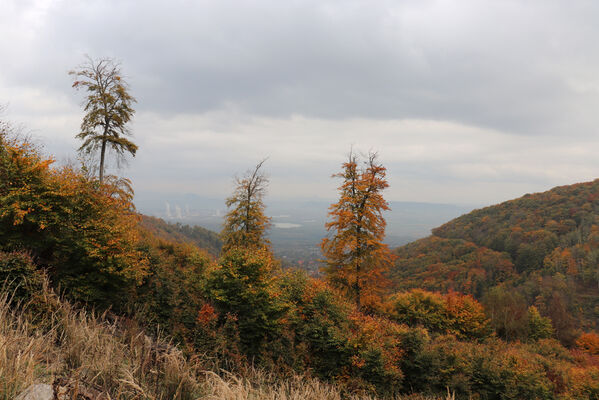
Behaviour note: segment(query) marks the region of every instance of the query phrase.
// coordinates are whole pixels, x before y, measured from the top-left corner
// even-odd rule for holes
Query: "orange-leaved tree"
[[[241,178],[236,179],[237,186],[233,194],[226,201],[226,205],[230,209],[226,215],[221,237],[223,241],[223,245],[222,252],[225,253],[229,250],[236,247],[251,248],[261,248],[270,244],[265,237],[265,233],[270,225],[270,218],[264,214],[265,207],[263,199],[268,183],[268,179],[261,170],[261,168],[265,160],[261,160],[254,169],[249,171]]]
[[[331,219],[325,226],[330,235],[321,241],[321,249],[326,260],[324,270],[330,282],[343,290],[353,298],[358,309],[367,306],[371,307],[379,301],[381,292],[388,284],[384,273],[392,264],[394,256],[384,241],[386,223],[382,213],[390,209],[387,202],[382,195],[382,191],[389,186],[386,180],[386,169],[377,159],[377,154],[371,152],[362,166],[358,166],[358,157],[351,151],[347,160],[342,166],[343,171],[332,176],[342,178],[343,182],[339,188],[340,197],[338,202],[331,205],[329,215]]]

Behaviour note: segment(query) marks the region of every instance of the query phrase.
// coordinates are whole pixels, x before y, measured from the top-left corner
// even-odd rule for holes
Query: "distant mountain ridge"
[[[453,290],[471,294],[484,301],[496,287],[509,288],[528,303],[536,305],[547,315],[551,316],[556,330],[562,329],[562,337],[570,335],[565,332],[588,327],[596,328],[599,315],[599,180],[558,187],[542,193],[528,194],[520,198],[470,212],[434,229],[431,236],[398,248],[396,252],[398,260],[391,274],[399,290],[418,287],[445,292]]]

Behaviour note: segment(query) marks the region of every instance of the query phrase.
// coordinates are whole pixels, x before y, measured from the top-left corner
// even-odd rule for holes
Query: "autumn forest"
[[[267,234],[272,222],[264,202],[269,184],[268,159],[259,161],[238,177],[226,201],[227,213],[219,234],[200,227],[169,223],[135,211],[133,184],[128,178],[107,173],[107,163],[132,157],[141,151],[130,128],[136,101],[118,63],[109,58],[88,60],[70,73],[75,94],[83,99],[81,127],[74,135],[80,140],[80,163],[58,163],[11,122],[0,123],[0,399],[12,399],[32,383],[69,379],[114,399],[270,398],[525,399],[599,399],[599,180],[563,186],[473,211],[434,229],[430,236],[394,249],[385,244],[387,171],[376,150],[363,155],[358,149],[348,149],[346,159],[331,179],[339,197],[329,206],[325,236],[319,244],[322,268],[315,274],[296,268],[283,268],[273,252]],[[248,383],[246,397],[209,393],[211,379],[234,380]],[[121,349],[101,366],[86,356],[87,346],[99,338]],[[35,350],[40,336],[57,349],[70,349],[64,356],[56,357],[57,350]],[[318,388],[291,398],[295,385]],[[78,347],[72,344],[76,329],[87,332]],[[263,387],[280,391],[270,396],[251,394]],[[30,343],[29,347],[10,345],[11,336]]]

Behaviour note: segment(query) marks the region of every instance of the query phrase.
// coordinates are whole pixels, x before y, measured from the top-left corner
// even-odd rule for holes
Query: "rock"
[[[52,386],[47,384],[33,384],[15,398],[14,400],[53,400],[54,396],[54,392]]]

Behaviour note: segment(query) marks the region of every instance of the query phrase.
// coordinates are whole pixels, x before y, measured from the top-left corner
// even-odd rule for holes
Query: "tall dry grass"
[[[248,399],[297,400],[312,399],[316,400],[371,399],[370,397],[348,396],[341,393],[334,386],[315,379],[298,376],[282,379],[258,369],[249,368],[243,377],[220,371],[211,370],[212,363],[199,357],[187,357],[165,338],[152,338],[146,335],[142,328],[128,320],[116,320],[77,309],[54,294],[47,285],[36,299],[26,304],[14,304],[9,293],[0,290],[0,400],[12,399],[30,385],[34,383],[50,383],[59,378],[88,387],[110,399],[195,399],[244,400]],[[414,400],[426,398],[422,397],[409,397]]]

